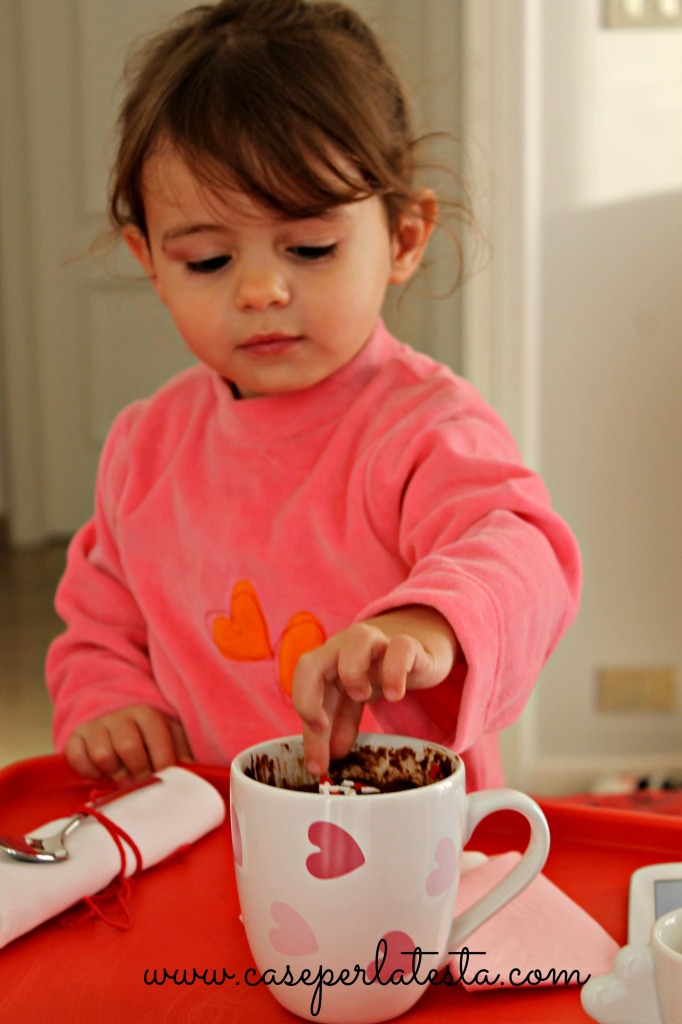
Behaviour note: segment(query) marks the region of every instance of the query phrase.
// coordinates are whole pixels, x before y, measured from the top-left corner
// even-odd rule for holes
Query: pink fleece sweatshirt
[[[551,508],[543,483],[522,465],[510,433],[467,381],[394,340],[381,323],[356,359],[326,380],[297,394],[237,400],[224,380],[202,365],[180,374],[150,398],[124,409],[114,423],[102,454],[94,517],[74,537],[55,606],[68,627],[48,651],[47,682],[55,706],[54,735],[59,750],[78,723],[131,704],[148,704],[181,719],[197,762],[226,765],[241,748],[264,739],[301,731],[289,696],[296,657],[353,622],[411,603],[436,607],[451,623],[465,658],[439,688],[409,695],[397,705],[379,701],[366,708],[361,728],[431,738],[463,752],[471,789],[503,782],[496,734],[521,712],[544,662],[576,613],[580,584],[579,554],[571,532]]]

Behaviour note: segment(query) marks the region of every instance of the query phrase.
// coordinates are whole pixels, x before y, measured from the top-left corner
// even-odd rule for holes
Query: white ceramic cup
[[[260,977],[283,1007],[302,1017],[327,1022],[362,1024],[390,1019],[409,1009],[425,990],[428,980],[462,948],[464,939],[530,883],[543,867],[549,848],[549,830],[543,813],[528,796],[507,788],[466,794],[464,762],[446,748],[410,738],[386,735],[359,735],[356,747],[386,752],[385,765],[394,750],[427,782],[413,789],[362,796],[340,796],[285,788],[313,781],[304,768],[300,736],[254,745],[237,756],[231,766],[231,817],[236,878],[246,935]],[[530,839],[525,853],[509,874],[453,922],[462,849],[480,820],[502,809],[518,811],[530,824]],[[432,773],[444,767],[447,777],[431,782]]]
[[[682,909],[676,909],[662,916],[653,924],[649,945],[629,945],[622,948],[616,956],[612,970],[609,974],[590,978],[581,991],[581,1001],[586,1012],[601,1024],[682,1024]]]

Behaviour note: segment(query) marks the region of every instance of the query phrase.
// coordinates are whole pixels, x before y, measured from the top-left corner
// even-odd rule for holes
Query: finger
[[[373,678],[376,674],[375,670],[384,655],[389,642],[385,635],[376,628],[362,624],[358,624],[347,631],[344,641],[339,651],[337,671],[340,683],[348,696],[354,701],[367,702],[373,695]]]
[[[415,670],[418,665],[421,646],[414,638],[406,634],[401,634],[391,639],[386,649],[382,665],[382,690],[384,698],[390,702],[397,702],[404,698],[408,684],[408,678],[413,682],[415,678]]]
[[[321,734],[310,729],[311,728],[304,722],[302,726],[303,752],[304,764],[307,772],[314,777],[318,777],[328,770],[330,759],[329,732]]]
[[[336,653],[330,649],[328,644],[301,655],[295,668],[292,687],[292,699],[295,710],[303,722],[304,728],[311,733],[329,734],[330,720],[325,705],[326,689],[336,677]]]
[[[340,695],[335,685],[330,684],[325,687],[324,705],[323,710],[326,723],[323,728],[318,725],[312,727],[302,719],[303,751],[304,761],[307,771],[314,776],[319,776],[328,770],[330,758],[330,741],[335,707]]]
[[[337,705],[341,695],[337,687],[337,681],[335,671],[332,680],[318,674],[319,659],[311,659],[301,667],[300,675],[294,677],[294,700],[301,717],[305,766],[311,775],[319,776],[329,768],[331,731]]]
[[[167,718],[167,722],[171,735],[176,755],[176,759],[180,762],[191,763],[195,762],[185,731],[180,722],[175,719]]]
[[[95,777],[121,778],[126,776],[127,772],[116,752],[108,728],[99,719],[85,724],[74,732],[74,736],[79,737],[82,741],[86,757],[94,769],[100,775]],[[91,772],[87,773],[89,777],[93,777]]]
[[[84,738],[76,733],[72,733],[67,742],[64,749],[64,754],[70,767],[79,774],[87,778],[94,780],[98,780],[104,777],[103,773],[98,769],[89,756],[87,746]]]
[[[349,753],[357,736],[364,708],[363,704],[357,702],[340,694],[333,720],[329,746],[331,760],[344,757]]]
[[[132,709],[131,717],[138,733],[139,745],[130,747],[131,761],[126,760],[119,749],[120,755],[133,775],[138,776],[161,770],[176,763],[177,755],[169,718],[161,712],[151,707],[141,706]]]
[[[345,756],[350,750],[355,740],[365,705],[353,700],[335,685],[331,685],[327,688],[325,700],[325,709],[330,723],[329,728],[321,731],[312,731],[303,723],[304,762],[308,771],[312,776],[319,776],[328,770],[331,760]]]
[[[124,716],[111,715],[105,722],[109,730],[114,750],[121,764],[121,769],[113,774],[113,778],[122,779],[128,776],[138,778],[150,774],[152,770],[152,756],[149,750],[144,730],[145,725],[149,730],[150,726],[146,724],[144,715],[140,716],[141,720],[128,711]],[[166,746],[171,747],[170,740],[167,735]]]

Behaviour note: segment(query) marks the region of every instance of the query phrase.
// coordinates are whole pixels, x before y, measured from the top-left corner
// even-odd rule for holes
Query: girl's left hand
[[[303,655],[297,664],[293,684],[293,704],[303,723],[304,757],[308,771],[315,776],[327,771],[330,760],[347,755],[357,735],[364,704],[382,697],[391,702],[401,701],[408,689],[422,689],[436,686],[449,676],[457,655],[457,642],[451,627],[439,612],[424,606],[413,606],[399,609],[354,625],[330,638],[325,644]]]

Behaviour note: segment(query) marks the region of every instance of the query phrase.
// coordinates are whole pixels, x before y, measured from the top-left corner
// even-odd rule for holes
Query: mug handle
[[[474,793],[467,796],[467,818],[464,844],[465,846],[477,825],[488,815],[501,810],[513,810],[523,815],[529,823],[531,831],[529,843],[520,860],[505,877],[498,882],[483,896],[454,920],[449,939],[449,950],[455,950],[463,940],[516,896],[541,872],[547,858],[550,842],[549,829],[546,818],[539,806],[527,795],[513,789],[494,789]]]
[[[607,1024],[616,1019],[646,1021],[652,1024],[665,1024],[658,997],[654,957],[651,946],[627,945],[619,950],[614,960],[611,972],[605,975],[590,976],[580,992],[582,1008],[597,1024]]]

